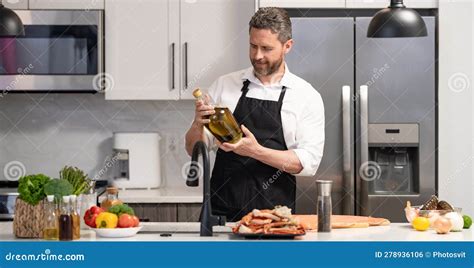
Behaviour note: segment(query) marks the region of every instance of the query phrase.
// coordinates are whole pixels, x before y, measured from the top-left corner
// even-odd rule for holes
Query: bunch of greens
[[[84,172],[76,167],[71,167],[65,166],[60,172],[60,179],[63,179],[67,181],[72,185],[73,189],[73,190],[72,194],[77,195],[79,195],[85,193],[90,189],[91,185],[91,180],[86,173],[85,175]]]
[[[24,176],[19,179],[18,191],[19,193],[19,198],[31,205],[36,205],[42,200],[46,197],[44,189],[45,185],[51,180],[48,176],[41,174],[34,175],[30,175]]]
[[[115,214],[118,216],[123,215],[121,214],[135,215],[134,211],[132,208],[125,204],[119,204],[113,206],[108,209],[108,212]]]
[[[51,180],[45,185],[44,190],[45,194],[48,195],[54,195],[56,200],[60,200],[63,196],[71,195],[73,192],[73,187],[71,183],[70,184],[67,180],[61,179],[54,179],[52,180]]]

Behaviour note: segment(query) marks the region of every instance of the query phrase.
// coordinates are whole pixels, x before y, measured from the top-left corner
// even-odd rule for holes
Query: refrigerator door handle
[[[360,190],[358,195],[358,199],[360,208],[360,214],[367,216],[369,212],[368,187],[368,180],[363,178],[365,177],[360,174],[365,174],[370,165],[369,160],[368,132],[368,85],[361,85],[359,90],[360,104],[360,146],[361,144],[360,153],[360,164],[358,177],[360,178]]]
[[[350,86],[342,86],[342,121],[343,155],[343,183],[344,187],[343,210],[343,214],[348,215],[354,215],[354,181],[352,173],[352,167],[351,163],[353,162],[351,140],[352,133],[351,130],[351,90]]]

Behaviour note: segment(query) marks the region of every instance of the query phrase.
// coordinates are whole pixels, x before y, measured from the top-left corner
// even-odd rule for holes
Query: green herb
[[[115,205],[109,208],[108,211],[109,212],[117,215],[118,216],[123,215],[121,214],[135,215],[134,211],[132,208],[125,204],[118,204],[120,205]]]
[[[51,180],[48,176],[41,174],[37,174],[35,175],[22,176],[19,180],[18,190],[19,194],[19,198],[31,205],[36,205],[47,196],[44,191],[44,186]]]
[[[79,195],[83,193],[85,193],[90,189],[91,181],[91,180],[86,173],[85,175],[84,172],[76,167],[71,167],[65,166],[60,172],[60,179],[63,179],[68,181],[73,187],[73,194],[75,195]]]
[[[52,180],[51,180],[45,185],[44,190],[45,194],[48,195],[54,195],[56,199],[56,200],[60,200],[63,196],[71,195],[73,192],[73,185],[66,180],[62,179],[54,179]]]

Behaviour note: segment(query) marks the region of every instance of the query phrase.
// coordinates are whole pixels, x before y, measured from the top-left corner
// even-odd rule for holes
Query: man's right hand
[[[195,116],[193,124],[194,124],[199,127],[201,127],[206,124],[210,123],[209,116],[215,113],[214,107],[210,105],[205,104],[203,100],[200,100],[195,102]]]

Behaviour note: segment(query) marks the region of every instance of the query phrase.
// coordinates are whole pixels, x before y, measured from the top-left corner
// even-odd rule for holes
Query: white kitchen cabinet
[[[390,4],[390,0],[346,0],[346,8],[385,8],[389,6]],[[409,8],[437,8],[438,6],[438,0],[404,0],[404,5]]]
[[[28,0],[4,0],[3,3],[4,6],[11,9],[18,10],[23,10],[28,9]]]
[[[95,10],[100,9],[98,10],[104,9],[105,0],[29,0],[29,9],[84,9],[86,10],[91,9]]]
[[[181,99],[192,99],[192,90],[197,87],[207,88],[220,76],[225,74],[249,67],[250,63],[248,54],[249,44],[249,31],[248,24],[254,12],[254,0],[219,0],[221,1],[211,0],[195,1],[183,0],[181,4],[181,40],[182,64],[181,81],[182,85],[181,95]]]
[[[347,0],[256,0],[259,1],[258,6],[261,7],[265,7],[272,6],[286,8],[344,8]]]
[[[192,99],[192,90],[197,87],[208,88],[219,76],[251,66],[248,55],[248,23],[254,11],[254,0],[204,0],[198,1],[184,0],[180,1],[174,0],[143,0],[139,3],[129,0],[107,0],[105,7],[106,36],[105,45],[105,70],[114,87],[105,92],[106,99],[115,100],[138,100],[142,99],[163,100]]]
[[[170,100],[179,98],[178,68],[172,68],[174,54],[176,66],[179,59],[179,14],[174,11],[179,10],[179,2],[172,0],[143,0],[139,2],[128,0],[107,0],[105,8],[105,71],[112,86],[105,91],[106,99],[115,100],[136,99],[134,100],[146,99],[153,100],[166,99]]]

